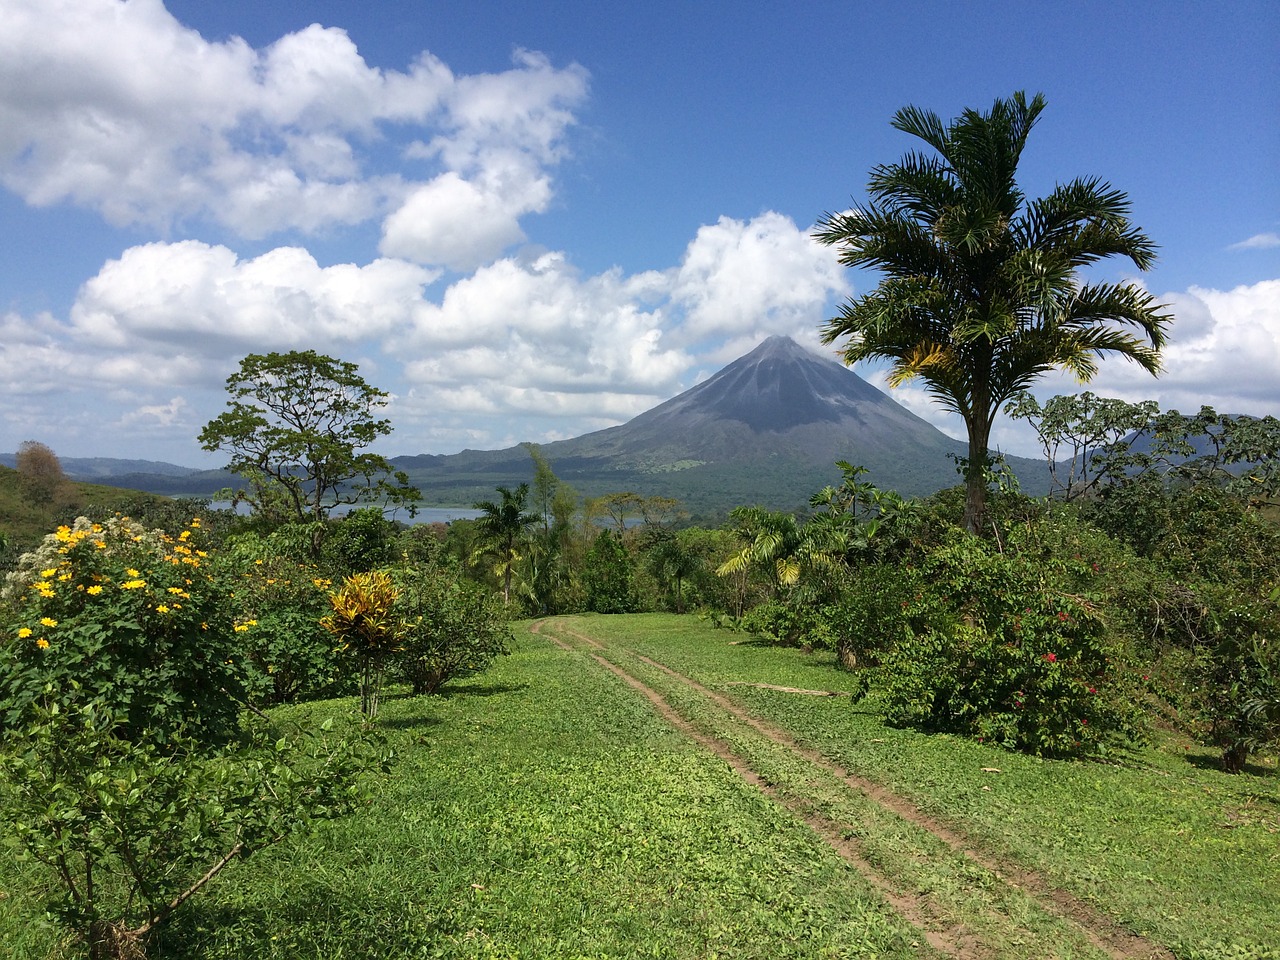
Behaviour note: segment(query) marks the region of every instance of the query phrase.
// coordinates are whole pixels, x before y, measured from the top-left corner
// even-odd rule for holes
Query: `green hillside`
[[[8,545],[6,555],[26,549],[61,523],[68,522],[83,511],[131,513],[140,505],[154,504],[164,501],[164,497],[131,489],[67,480],[58,485],[48,500],[33,495],[21,475],[14,469],[0,464],[0,536]]]

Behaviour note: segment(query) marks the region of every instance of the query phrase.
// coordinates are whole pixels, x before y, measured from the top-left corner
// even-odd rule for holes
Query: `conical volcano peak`
[[[891,402],[886,396],[836,361],[818,356],[786,336],[770,336],[749,353],[734,361],[708,380],[652,412],[662,411],[674,403],[687,412],[695,411],[718,419],[740,421],[755,431],[781,432],[808,423],[839,421],[850,416],[859,417],[863,407]]]
[[[769,359],[804,361],[820,360],[824,359],[801,345],[790,336],[782,335],[771,335],[762,341],[751,351],[739,358],[739,362],[758,362]]]

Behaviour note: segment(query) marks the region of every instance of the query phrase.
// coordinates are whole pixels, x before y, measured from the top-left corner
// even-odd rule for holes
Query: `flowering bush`
[[[20,727],[29,722],[36,708],[90,703],[119,720],[124,737],[134,737],[146,728],[161,734],[183,723],[192,736],[209,739],[223,738],[235,729],[239,700],[245,692],[227,593],[210,570],[201,541],[202,523],[198,519],[176,536],[144,528],[124,517],[97,524],[82,518],[50,535],[7,577],[0,614],[0,728]]]
[[[175,536],[118,517],[99,524],[83,518],[50,534],[6,580],[0,602],[0,827],[26,855],[49,868],[56,893],[49,910],[86,946],[92,960],[143,958],[148,934],[219,871],[253,849],[280,840],[312,819],[340,815],[355,801],[363,774],[386,761],[374,742],[363,736],[334,742],[304,734],[297,740],[240,720],[247,673],[238,649],[252,622],[236,616],[231,594],[202,545],[203,524],[197,519]]]
[[[923,564],[920,593],[902,605],[901,615],[907,638],[887,653],[879,670],[891,721],[968,734],[988,742],[1041,755],[1062,756],[1099,752],[1112,734],[1139,736],[1138,685],[1093,601],[1063,587],[1093,572],[1087,561],[1029,557],[1013,544],[1003,553],[977,538],[960,534],[931,553]]]
[[[339,654],[338,645],[320,621],[330,611],[329,592],[333,582],[316,566],[281,549],[275,534],[264,538],[252,534],[239,537],[217,559],[219,570],[233,588],[236,625],[245,661],[252,674],[252,693],[261,703],[276,704],[329,697],[353,691],[349,667]]]

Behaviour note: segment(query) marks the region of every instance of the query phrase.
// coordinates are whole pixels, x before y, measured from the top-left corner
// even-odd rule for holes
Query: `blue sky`
[[[447,453],[568,437],[619,423],[689,387],[776,332],[820,350],[817,331],[842,298],[872,289],[876,276],[844,270],[808,236],[817,217],[863,197],[868,170],[915,146],[888,121],[906,103],[949,117],[1020,90],[1044,92],[1050,103],[1023,156],[1021,184],[1033,196],[1077,175],[1099,175],[1131,195],[1134,218],[1160,246],[1160,262],[1140,279],[1176,316],[1159,381],[1118,360],[1105,363],[1093,391],[1192,411],[1204,402],[1232,412],[1280,414],[1280,11],[1277,3],[496,3],[190,0],[0,0],[0,384],[0,452],[37,439],[64,456],[123,456],[216,466],[194,437],[224,406],[223,382],[245,353],[311,348],[358,363],[367,380],[393,394],[385,454]],[[956,436],[959,426],[909,385],[892,395]],[[1012,453],[1034,452],[1025,427],[1000,422],[994,439]],[[1098,270],[1110,279],[1132,279],[1132,266],[1117,261]],[[1080,389],[1055,379],[1043,394]],[[879,386],[882,370],[856,370]]]

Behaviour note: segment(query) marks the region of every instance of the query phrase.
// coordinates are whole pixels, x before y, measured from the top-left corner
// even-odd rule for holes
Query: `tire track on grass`
[[[1176,960],[1166,948],[1127,930],[1089,904],[1030,869],[988,853],[961,832],[927,814],[910,801],[878,783],[844,769],[813,748],[801,744],[790,733],[751,714],[734,701],[662,663],[622,646],[624,651],[700,695],[771,742],[791,752],[823,770],[890,813],[931,834],[957,854],[977,865],[1002,883],[1032,898],[1040,906],[1074,926],[1094,947],[1117,960]],[[922,898],[904,896],[888,878],[872,867],[834,821],[781,796],[726,744],[697,730],[651,688],[602,655],[607,646],[561,622],[554,627],[590,648],[592,658],[644,694],[667,720],[725,760],[747,780],[801,818],[872,882],[904,917],[923,930],[935,917]],[[985,952],[974,952],[974,937],[960,926],[952,924],[938,934],[945,946],[929,942],[938,949],[958,957],[985,956]],[[574,647],[548,634],[556,644],[569,651]],[[542,622],[534,625],[533,632],[541,633]],[[907,900],[902,906],[894,898]]]
[[[812,813],[800,809],[738,756],[728,744],[701,731],[681,715],[655,690],[602,655],[603,645],[591,638],[560,625],[553,625],[591,648],[586,652],[590,658],[648,699],[661,717],[688,738],[726,762],[744,781],[801,819],[870,883],[896,912],[919,930],[933,949],[958,960],[982,960],[990,955],[967,930],[936,915],[921,898],[903,893],[864,858],[861,853],[833,823]],[[543,633],[544,620],[531,625],[531,633],[548,638],[558,647],[570,653],[578,649],[551,633]]]

